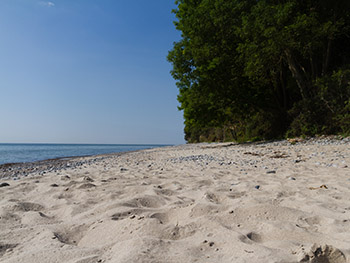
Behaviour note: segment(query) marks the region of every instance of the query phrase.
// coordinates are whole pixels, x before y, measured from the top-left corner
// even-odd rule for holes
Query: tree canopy
[[[173,11],[178,19],[173,23],[182,34],[181,40],[175,43],[167,58],[173,66],[171,73],[177,83],[179,90],[178,99],[185,118],[185,139],[190,142],[209,141],[267,139],[291,136],[337,133],[350,134],[350,1],[346,0],[331,1],[324,0],[176,0],[177,9]]]

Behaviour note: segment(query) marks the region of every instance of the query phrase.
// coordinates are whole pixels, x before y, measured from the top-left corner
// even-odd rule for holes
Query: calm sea
[[[63,157],[84,156],[103,154],[111,153],[132,151],[152,148],[165,146],[167,145],[133,145],[111,144],[0,144],[0,164],[9,163],[30,162]]]

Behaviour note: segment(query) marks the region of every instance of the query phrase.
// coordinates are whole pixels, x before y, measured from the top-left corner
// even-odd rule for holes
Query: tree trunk
[[[306,99],[307,97],[307,93],[308,87],[307,82],[304,78],[300,68],[299,67],[296,62],[290,50],[285,50],[284,54],[285,53],[288,66],[291,72],[294,79],[295,79],[298,86],[300,90],[300,93],[303,99]]]
[[[324,58],[323,67],[322,75],[325,76],[327,74],[329,65],[330,59],[331,48],[332,42],[331,38],[328,39],[327,50]]]
[[[310,53],[310,62],[311,72],[312,80],[315,80],[316,78],[316,72],[314,63],[312,55]]]
[[[284,72],[284,68],[282,64],[281,63],[280,70],[280,80],[282,92],[283,100],[283,107],[285,111],[288,107],[287,97],[286,84],[286,80]]]

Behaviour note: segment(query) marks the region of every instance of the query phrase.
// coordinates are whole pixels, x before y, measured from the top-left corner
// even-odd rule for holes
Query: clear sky
[[[177,110],[178,103],[176,99],[178,92],[175,83],[170,74],[171,66],[166,60],[167,53],[172,47],[173,42],[180,38],[180,34],[173,26],[174,16],[170,11],[175,7],[174,0],[50,0],[0,0],[0,7],[0,142],[39,143],[49,142],[64,143],[92,143],[179,144],[184,143],[182,112]]]

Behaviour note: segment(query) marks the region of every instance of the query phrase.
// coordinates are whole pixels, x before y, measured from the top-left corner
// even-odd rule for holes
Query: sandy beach
[[[122,154],[74,158],[53,163],[49,161],[42,166],[33,164],[2,166],[0,178],[0,261],[4,263],[40,263],[67,262],[72,263],[125,262],[173,262],[298,262],[337,263],[350,262],[350,139],[323,138],[300,141],[286,141],[239,144],[230,143],[185,145],[138,151]]]

